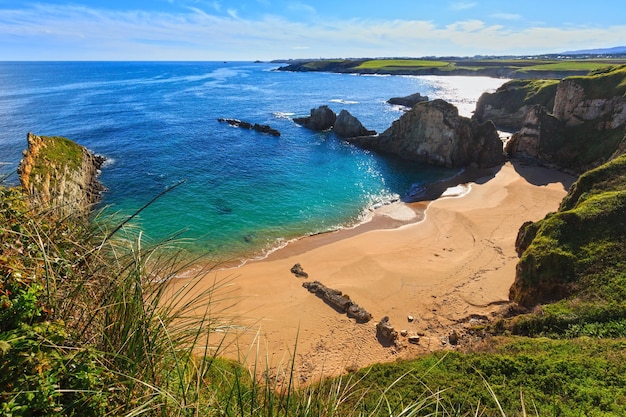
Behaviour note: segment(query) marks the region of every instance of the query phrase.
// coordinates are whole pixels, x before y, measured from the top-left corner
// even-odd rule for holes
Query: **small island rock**
[[[332,128],[337,118],[336,114],[326,105],[323,105],[310,111],[310,116],[305,117],[293,118],[294,122],[313,131],[324,131]]]
[[[376,131],[366,129],[358,119],[344,109],[341,111],[337,117],[332,130],[341,138],[346,138],[375,135]]]

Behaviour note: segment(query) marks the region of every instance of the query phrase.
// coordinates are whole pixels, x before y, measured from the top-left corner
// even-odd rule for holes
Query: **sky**
[[[149,60],[164,61],[263,60],[308,58],[403,57],[497,55],[530,55],[626,45],[626,4],[624,0],[567,1],[557,0],[357,0],[51,0],[43,1],[17,0],[0,0],[0,61],[27,60]]]

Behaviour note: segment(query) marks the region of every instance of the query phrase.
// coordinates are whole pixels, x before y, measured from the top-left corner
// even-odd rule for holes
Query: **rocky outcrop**
[[[217,122],[224,122],[232,126],[257,131],[257,132],[269,134],[273,136],[279,136],[281,135],[279,131],[273,128],[268,125],[263,125],[255,123],[254,124],[236,119],[217,118]]]
[[[551,112],[554,105],[554,99],[558,81],[554,80],[513,80],[504,84],[493,93],[483,93],[478,100],[473,118],[480,123],[490,120],[500,129],[517,131],[522,125],[529,109],[536,105],[541,105]]]
[[[394,105],[399,105],[411,108],[417,104],[429,100],[428,96],[422,96],[419,92],[414,94],[403,97],[394,97],[387,100],[387,103]]]
[[[101,167],[104,162],[104,158],[93,154],[84,147],[77,144],[66,138],[38,136],[28,132],[27,138],[28,146],[18,167],[18,173],[22,187],[39,203],[53,208],[63,214],[73,213],[77,211],[87,214],[99,200],[104,188],[97,178]]]
[[[626,123],[626,97],[617,95],[604,97],[594,97],[586,91],[579,79],[573,78],[563,80],[558,86],[556,93],[553,113],[556,118],[564,122],[567,127],[579,126],[588,121],[598,121],[598,130],[613,129],[622,126]],[[618,94],[617,90],[612,94]]]
[[[516,249],[521,255],[516,271],[515,281],[510,289],[509,298],[522,306],[530,307],[568,297],[573,304],[583,299],[597,306],[603,303],[602,297],[616,297],[618,302],[623,302],[621,291],[623,272],[626,268],[626,223],[624,219],[626,212],[626,156],[622,156],[585,173],[573,184],[556,213],[550,213],[543,219],[534,223],[528,222],[523,225],[516,240]]]
[[[624,153],[626,147],[626,66],[605,73],[586,77],[572,77],[560,82],[556,88],[552,115],[544,106],[536,105],[529,108],[519,131],[514,134],[506,146],[506,153],[512,157],[530,157],[545,163],[551,164],[575,174],[580,174]]]
[[[346,110],[342,110],[337,117],[332,130],[341,138],[350,138],[354,137],[375,135],[376,131],[366,129],[358,119],[352,115]]]
[[[306,282],[302,284],[308,291],[314,293],[334,308],[341,312],[346,313],[348,317],[353,318],[359,323],[366,323],[372,319],[372,315],[364,309],[352,301],[348,295],[344,294],[340,291],[327,287],[319,281],[313,281],[311,282]]]
[[[332,128],[337,118],[336,114],[326,105],[323,105],[310,110],[310,116],[306,117],[293,118],[294,122],[313,131],[324,131]]]
[[[562,124],[553,116],[547,113],[546,109],[538,104],[529,109],[522,123],[521,129],[515,133],[507,143],[505,147],[506,153],[511,156],[519,156],[521,155],[535,159],[541,160],[550,164],[558,164],[561,158],[554,154],[552,146],[549,146],[551,142],[555,142],[556,137],[560,136],[560,132]]]
[[[377,335],[381,338],[391,343],[395,343],[398,338],[398,333],[395,329],[391,324],[388,316],[385,316],[376,325]]]
[[[458,109],[453,105],[440,99],[432,101],[419,103],[393,123],[391,127],[378,136],[355,138],[348,141],[359,146],[406,159],[438,166],[455,167],[476,166],[482,168],[492,167],[502,164],[505,159],[500,138],[494,125],[490,121],[482,124],[458,114]]]
[[[308,278],[308,273],[305,272],[300,263],[295,263],[290,270],[291,274],[292,272],[296,277],[303,278]]]

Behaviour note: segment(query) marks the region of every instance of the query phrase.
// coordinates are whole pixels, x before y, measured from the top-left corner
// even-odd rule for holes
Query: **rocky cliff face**
[[[538,105],[545,107],[548,111],[552,111],[558,80],[514,80],[504,84],[493,93],[484,93],[478,100],[473,118],[481,123],[491,120],[498,128],[506,130],[518,130],[522,125],[527,113],[533,106]]]
[[[586,91],[584,87],[577,78],[563,80],[558,86],[556,93],[553,113],[556,118],[564,122],[567,127],[579,126],[588,121],[598,121],[597,130],[617,128],[626,124],[626,97],[612,94],[617,94],[619,91],[609,92],[610,96],[599,98],[591,96],[591,93]]]
[[[506,151],[509,156],[528,156],[557,166],[578,175],[624,153],[626,147],[626,66],[601,74],[584,77],[571,77],[560,82],[556,88],[552,113],[545,106],[537,105],[530,107],[525,115],[518,132],[514,134],[506,146]]]
[[[27,137],[28,147],[18,168],[18,173],[22,186],[27,192],[41,203],[54,208],[63,213],[68,213],[77,209],[82,212],[87,213],[98,200],[104,188],[97,179],[99,170],[104,162],[104,158],[96,156],[83,147],[65,138],[40,136],[29,133]]]
[[[496,166],[504,162],[502,143],[492,122],[480,124],[473,120],[460,116],[456,107],[442,100],[420,103],[404,114],[388,129],[378,136],[356,138],[348,140],[357,145],[380,152],[391,154],[402,158],[439,166],[452,167],[463,167],[472,165],[484,168]]]

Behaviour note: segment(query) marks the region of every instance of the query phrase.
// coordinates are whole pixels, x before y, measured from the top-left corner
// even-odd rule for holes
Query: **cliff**
[[[608,302],[623,303],[623,290],[626,286],[626,190],[626,154],[582,175],[571,188],[557,212],[548,215],[542,220],[535,223],[527,223],[521,228],[517,239],[516,248],[521,255],[517,268],[515,281],[510,290],[510,299],[522,305],[530,307],[540,303],[555,301],[567,297],[578,302],[591,302],[597,305]]]
[[[491,122],[481,124],[473,120],[459,115],[456,107],[442,100],[436,100],[417,104],[393,123],[391,127],[378,136],[351,138],[350,142],[362,147],[380,152],[394,155],[406,159],[438,166],[453,167],[477,166],[483,168],[493,167],[504,162],[502,144],[495,127]]]
[[[481,123],[491,120],[497,127],[505,130],[509,129],[518,130],[522,125],[525,117],[530,108],[536,105],[540,105],[552,112],[558,80],[513,80],[504,84],[493,93],[483,93],[478,100],[473,118]]]
[[[82,212],[88,212],[99,199],[104,188],[97,178],[99,171],[104,161],[103,157],[96,156],[83,147],[66,138],[41,136],[28,133],[27,137],[28,147],[18,168],[18,173],[22,187],[38,202],[56,209],[63,213],[68,213],[76,209]]]
[[[623,153],[626,146],[626,65],[580,77],[570,77],[555,84],[548,82],[540,87],[535,81],[523,84],[516,82],[506,84],[492,95],[482,95],[474,117],[477,121],[494,120],[496,124],[519,129],[505,146],[506,153],[512,157],[530,157],[577,174],[598,166]]]

